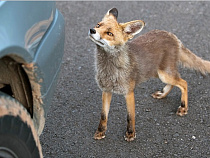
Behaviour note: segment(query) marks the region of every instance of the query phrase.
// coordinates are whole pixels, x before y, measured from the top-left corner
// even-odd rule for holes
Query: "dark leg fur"
[[[95,139],[101,139],[105,138],[105,133],[107,129],[108,114],[109,112],[110,104],[112,96],[112,94],[108,92],[103,92],[102,97],[102,109],[100,122],[97,130],[94,136]]]
[[[128,115],[127,116],[127,129],[125,137],[126,142],[127,141],[132,141],[134,140],[136,136],[135,129],[135,103],[134,92],[131,92],[125,96],[126,100],[127,108]]]
[[[168,84],[176,86],[180,88],[182,94],[181,99],[181,104],[178,109],[177,111],[177,115],[182,116],[186,115],[188,110],[188,98],[187,83],[186,81],[179,77],[170,75],[164,71],[162,70],[158,70],[158,74],[160,79],[161,79],[161,81],[167,84]]]

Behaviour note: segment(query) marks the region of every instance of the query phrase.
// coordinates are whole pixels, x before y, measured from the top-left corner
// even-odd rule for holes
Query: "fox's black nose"
[[[96,30],[94,29],[90,29],[90,33],[93,34],[97,33],[96,32]]]

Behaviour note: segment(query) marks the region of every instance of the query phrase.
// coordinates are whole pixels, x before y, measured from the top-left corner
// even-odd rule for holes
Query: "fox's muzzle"
[[[108,45],[106,42],[106,41],[103,40],[98,32],[93,28],[89,30],[88,35],[90,39],[98,45],[102,47],[104,47]]]

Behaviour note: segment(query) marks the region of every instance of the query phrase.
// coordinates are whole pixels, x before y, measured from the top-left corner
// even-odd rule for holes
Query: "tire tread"
[[[41,147],[39,140],[38,142],[39,147],[38,147],[33,134],[32,133],[32,127],[20,117],[22,116],[20,115],[15,116],[13,113],[14,107],[17,108],[19,114],[24,113],[26,114],[27,118],[33,122],[33,121],[31,118],[31,117],[25,108],[17,101],[9,96],[3,95],[1,95],[2,93],[0,92],[0,112],[1,112],[1,108],[7,109],[8,110],[8,114],[1,116],[1,113],[0,114],[0,134],[6,134],[13,135],[20,139],[21,141],[25,143],[28,149],[32,156],[32,157],[36,158],[40,157],[42,158],[42,151],[40,151],[40,145]],[[34,136],[37,137],[38,137],[38,135]],[[10,126],[7,125],[10,124]]]

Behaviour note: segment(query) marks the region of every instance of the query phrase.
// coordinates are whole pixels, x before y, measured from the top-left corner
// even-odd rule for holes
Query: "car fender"
[[[54,2],[26,2],[22,3],[13,1],[14,2],[7,2],[3,1],[5,2],[0,2],[0,19],[1,23],[0,28],[0,58],[7,55],[15,58],[16,56],[20,57],[17,59],[23,59],[27,63],[31,63],[35,56],[38,46],[53,20],[55,13],[56,8]],[[39,8],[39,13],[37,13],[37,8]],[[30,15],[26,14],[30,11]]]

